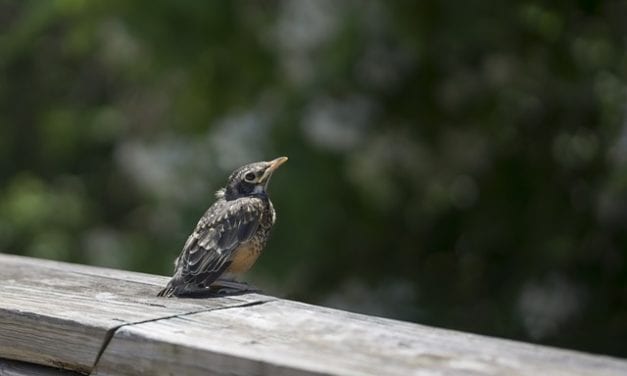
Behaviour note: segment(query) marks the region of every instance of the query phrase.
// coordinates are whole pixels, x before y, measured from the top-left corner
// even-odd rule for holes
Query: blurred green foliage
[[[190,231],[232,168],[248,162],[287,154],[291,159],[272,180],[271,191],[279,217],[271,242],[249,279],[268,291],[301,300],[447,327],[627,357],[627,95],[627,2],[584,0],[574,2],[498,1],[197,1],[0,1],[0,251],[166,274]]]

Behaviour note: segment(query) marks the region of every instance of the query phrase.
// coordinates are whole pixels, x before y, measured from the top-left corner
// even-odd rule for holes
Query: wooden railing
[[[167,281],[165,277],[0,254],[0,375],[70,375],[74,374],[121,375],[432,375],[627,375],[627,360],[527,344],[352,313],[256,294],[200,299],[159,298],[155,295]]]

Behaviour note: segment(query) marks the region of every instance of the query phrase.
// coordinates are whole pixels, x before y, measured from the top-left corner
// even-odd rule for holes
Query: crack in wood
[[[124,327],[137,325],[146,323],[183,317],[200,313],[217,311],[238,308],[244,308],[259,305],[278,300],[275,298],[270,298],[268,299],[260,300],[229,306],[208,308],[182,313],[133,322],[127,322],[112,328],[107,331],[101,347],[97,355],[94,363],[89,372],[90,375],[96,369],[101,358],[113,338],[118,330]]]

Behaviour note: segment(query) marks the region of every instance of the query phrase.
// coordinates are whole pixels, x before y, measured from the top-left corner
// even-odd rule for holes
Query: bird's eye
[[[250,172],[251,173],[247,173],[244,177],[245,181],[249,182],[253,182],[255,180],[256,176],[254,173]]]

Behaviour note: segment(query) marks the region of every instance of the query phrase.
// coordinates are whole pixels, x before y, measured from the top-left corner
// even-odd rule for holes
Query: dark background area
[[[298,300],[426,324],[625,357],[627,353],[627,74],[627,3],[623,1],[432,1],[154,1],[150,2],[65,0],[61,1],[0,1],[0,251],[168,275],[182,244],[233,168],[245,163],[287,155],[291,159],[274,177],[269,190],[278,212],[277,225],[266,251],[247,279],[270,293]]]

